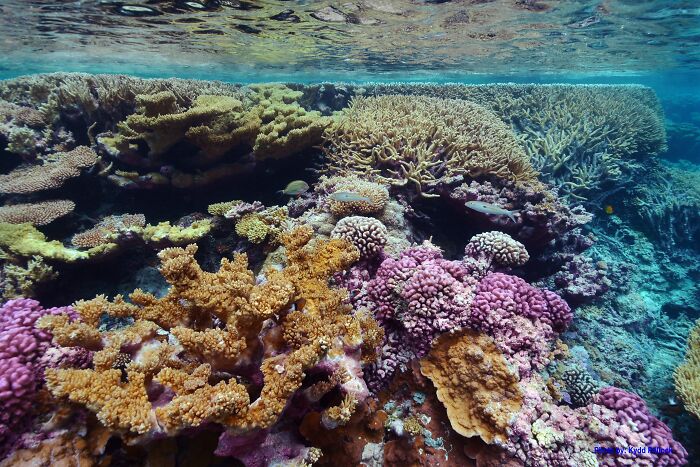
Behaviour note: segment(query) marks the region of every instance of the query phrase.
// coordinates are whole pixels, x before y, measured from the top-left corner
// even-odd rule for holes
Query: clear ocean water
[[[187,0],[0,0],[0,466],[518,466],[555,467],[700,465],[700,2],[688,0]]]

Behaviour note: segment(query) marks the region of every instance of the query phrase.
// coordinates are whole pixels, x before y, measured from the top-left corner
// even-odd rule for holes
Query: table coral
[[[88,168],[97,163],[97,155],[89,148],[82,145],[70,151],[53,155],[53,161],[40,165],[30,165],[18,168],[5,175],[0,175],[0,193],[27,194],[46,190],[60,188],[67,181],[80,175],[82,169]]]
[[[29,223],[35,226],[40,226],[49,224],[57,219],[72,213],[75,208],[75,202],[68,200],[49,200],[33,203],[26,203],[0,206],[0,222],[4,222],[14,224]]]
[[[400,187],[404,186],[416,195],[430,195],[432,188],[450,178],[464,176],[490,175],[511,180],[532,180],[536,176],[527,157],[506,125],[494,114],[483,107],[466,101],[394,95],[375,97],[357,97],[325,133],[324,150],[328,160],[326,169],[328,173],[343,175],[362,174],[374,180]]]
[[[700,321],[699,321],[692,330],[688,339],[688,347],[685,360],[676,370],[674,374],[675,387],[680,396],[687,410],[700,419]]]
[[[491,337],[471,330],[456,334],[445,334],[439,338],[429,353],[421,362],[421,372],[432,380],[436,387],[438,397],[445,406],[453,429],[465,437],[480,436],[486,443],[503,442],[507,439],[506,430],[512,416],[521,409],[522,399],[518,385],[518,376],[511,369]]]
[[[136,289],[130,296],[131,304],[118,295],[112,302],[102,297],[74,304],[81,320],[71,322],[67,317],[57,316],[42,320],[41,326],[54,330],[56,341],[62,345],[94,347],[93,370],[62,369],[47,372],[47,385],[54,395],[82,404],[96,413],[104,424],[129,439],[149,439],[160,434],[173,435],[186,428],[215,423],[229,430],[230,436],[268,428],[275,424],[291,398],[301,386],[306,372],[317,366],[325,375],[341,370],[348,375],[338,386],[349,397],[361,402],[367,395],[359,362],[376,358],[376,348],[382,337],[382,331],[367,313],[354,313],[344,302],[344,294],[328,287],[328,277],[358,259],[357,250],[342,240],[318,241],[311,243],[312,230],[300,228],[284,236],[288,265],[281,270],[272,269],[265,272],[265,279],[259,282],[248,268],[245,255],[238,254],[231,260],[223,259],[218,272],[204,272],[194,259],[196,246],[165,249],[160,254],[162,274],[172,287],[162,299]],[[105,313],[117,317],[133,317],[133,324],[110,331],[97,331],[99,317]],[[251,365],[257,366],[248,388],[232,374],[248,375]],[[157,404],[149,397],[160,393]],[[265,338],[276,334],[283,340]],[[252,402],[250,392],[258,394]]]

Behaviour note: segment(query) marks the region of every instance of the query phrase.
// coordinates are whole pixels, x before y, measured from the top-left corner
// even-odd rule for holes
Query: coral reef
[[[364,84],[238,84],[55,73],[0,82],[0,268],[0,333],[0,465],[373,465],[496,465],[548,467],[693,464],[700,453],[696,353],[698,335],[697,166],[660,161],[665,139],[658,100],[650,89],[636,86]],[[354,14],[343,4],[313,14],[363,19],[377,5],[362,4]],[[148,9],[195,9],[196,1]],[[225,2],[208,2],[203,9],[237,8]]]

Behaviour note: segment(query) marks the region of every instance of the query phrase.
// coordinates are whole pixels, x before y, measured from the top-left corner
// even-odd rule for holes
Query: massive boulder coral
[[[464,331],[458,334],[447,334],[440,337],[429,353],[421,362],[421,372],[432,380],[436,387],[438,397],[445,406],[453,428],[460,434],[466,437],[480,436],[486,443],[503,442],[507,439],[507,430],[511,417],[521,409],[522,399],[518,385],[518,376],[512,370],[491,337],[474,331]]]
[[[331,233],[331,238],[341,238],[347,240],[357,248],[360,252],[360,257],[365,259],[373,257],[382,252],[383,248],[387,241],[387,228],[378,220],[373,218],[358,216],[350,216],[342,219],[338,222]]]
[[[513,134],[497,116],[479,105],[457,100],[392,95],[377,97],[356,97],[324,135],[324,151],[328,159],[326,169],[327,173],[343,175],[362,174],[378,181],[406,189],[411,194],[429,196],[436,185],[464,176],[490,175],[510,180],[533,180],[536,174]]]
[[[230,260],[223,259],[218,273],[204,272],[194,259],[196,246],[165,249],[160,254],[162,274],[172,286],[162,299],[136,289],[130,296],[131,303],[118,295],[112,302],[101,296],[74,304],[80,320],[61,315],[43,319],[40,326],[53,330],[57,343],[67,346],[82,346],[95,350],[92,370],[63,369],[47,372],[47,385],[53,394],[86,406],[106,425],[129,439],[149,440],[154,436],[174,435],[184,429],[215,423],[229,430],[228,437],[274,426],[292,397],[302,385],[305,374],[313,368],[328,377],[338,372],[345,375],[339,382],[324,385],[326,391],[338,387],[351,399],[360,400],[368,395],[360,371],[362,362],[376,359],[376,348],[382,337],[382,331],[368,314],[353,311],[344,301],[344,293],[328,288],[328,277],[358,259],[358,252],[342,240],[311,242],[312,229],[300,228],[284,236],[288,265],[281,270],[269,269],[259,282],[248,268],[245,255],[239,254]],[[114,317],[132,317],[134,324],[107,331],[98,331],[99,318],[105,313]],[[156,404],[149,395],[159,394]],[[250,383],[244,383],[233,374],[247,379]]]

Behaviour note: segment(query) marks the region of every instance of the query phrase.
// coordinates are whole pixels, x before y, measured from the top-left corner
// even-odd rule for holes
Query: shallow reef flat
[[[58,73],[19,77],[0,84],[0,465],[180,465],[493,466],[697,465],[700,428],[700,184],[696,165],[665,160],[669,140],[660,101],[652,89],[639,85],[403,84],[249,84]]]

